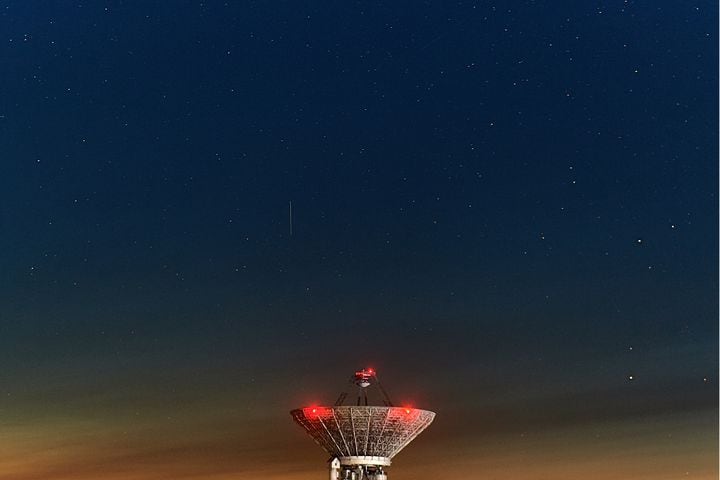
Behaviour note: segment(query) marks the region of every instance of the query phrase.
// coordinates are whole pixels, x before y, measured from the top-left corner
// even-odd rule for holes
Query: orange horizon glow
[[[171,420],[162,425],[159,418],[134,424],[124,421],[107,422],[57,421],[44,425],[6,426],[0,441],[0,480],[148,480],[162,478],[194,480],[227,480],[249,475],[269,479],[305,480],[316,479],[325,474],[327,455],[284,415],[249,423],[244,418],[224,419],[217,416],[194,415],[174,425]],[[709,426],[717,423],[716,411],[695,414],[640,418],[628,422],[596,423],[532,432],[485,434],[479,431],[476,437],[458,437],[450,435],[452,424],[459,420],[447,417],[431,427],[395,458],[390,471],[394,480],[410,480],[422,476],[460,476],[468,472],[496,480],[576,480],[580,478],[591,480],[692,478],[703,480],[717,479],[717,439]]]

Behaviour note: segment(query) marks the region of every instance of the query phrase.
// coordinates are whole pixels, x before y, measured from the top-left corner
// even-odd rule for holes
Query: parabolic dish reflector
[[[422,432],[434,420],[435,412],[419,409],[385,406],[336,406],[334,407],[307,407],[291,411],[292,418],[321,446],[333,457],[363,456],[392,458]]]

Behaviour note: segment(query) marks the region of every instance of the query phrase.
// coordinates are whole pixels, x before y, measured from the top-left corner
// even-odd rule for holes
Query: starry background
[[[716,479],[718,474],[717,3],[707,1],[425,2],[15,1],[0,2],[0,479],[227,479],[245,477],[305,480],[325,475],[325,454],[290,421],[289,409],[317,402],[332,403],[355,368],[373,366],[396,401],[438,411],[436,422],[394,462],[393,478],[469,476],[498,479]]]

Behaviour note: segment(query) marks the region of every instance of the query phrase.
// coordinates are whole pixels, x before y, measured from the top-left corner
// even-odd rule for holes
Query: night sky
[[[325,453],[291,421],[291,408],[334,402],[354,370],[372,365],[396,402],[438,412],[434,424],[397,457],[389,474],[396,480],[461,477],[503,480],[717,479],[718,440],[718,4],[710,1],[440,2],[418,1],[0,1],[0,480],[227,480],[239,478],[306,480],[326,477]]]

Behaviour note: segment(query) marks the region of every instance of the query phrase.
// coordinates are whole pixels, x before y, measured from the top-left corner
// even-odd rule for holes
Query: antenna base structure
[[[387,480],[387,474],[383,468],[391,465],[391,459],[386,457],[364,456],[351,456],[347,457],[335,457],[330,460],[329,465],[329,480]]]

